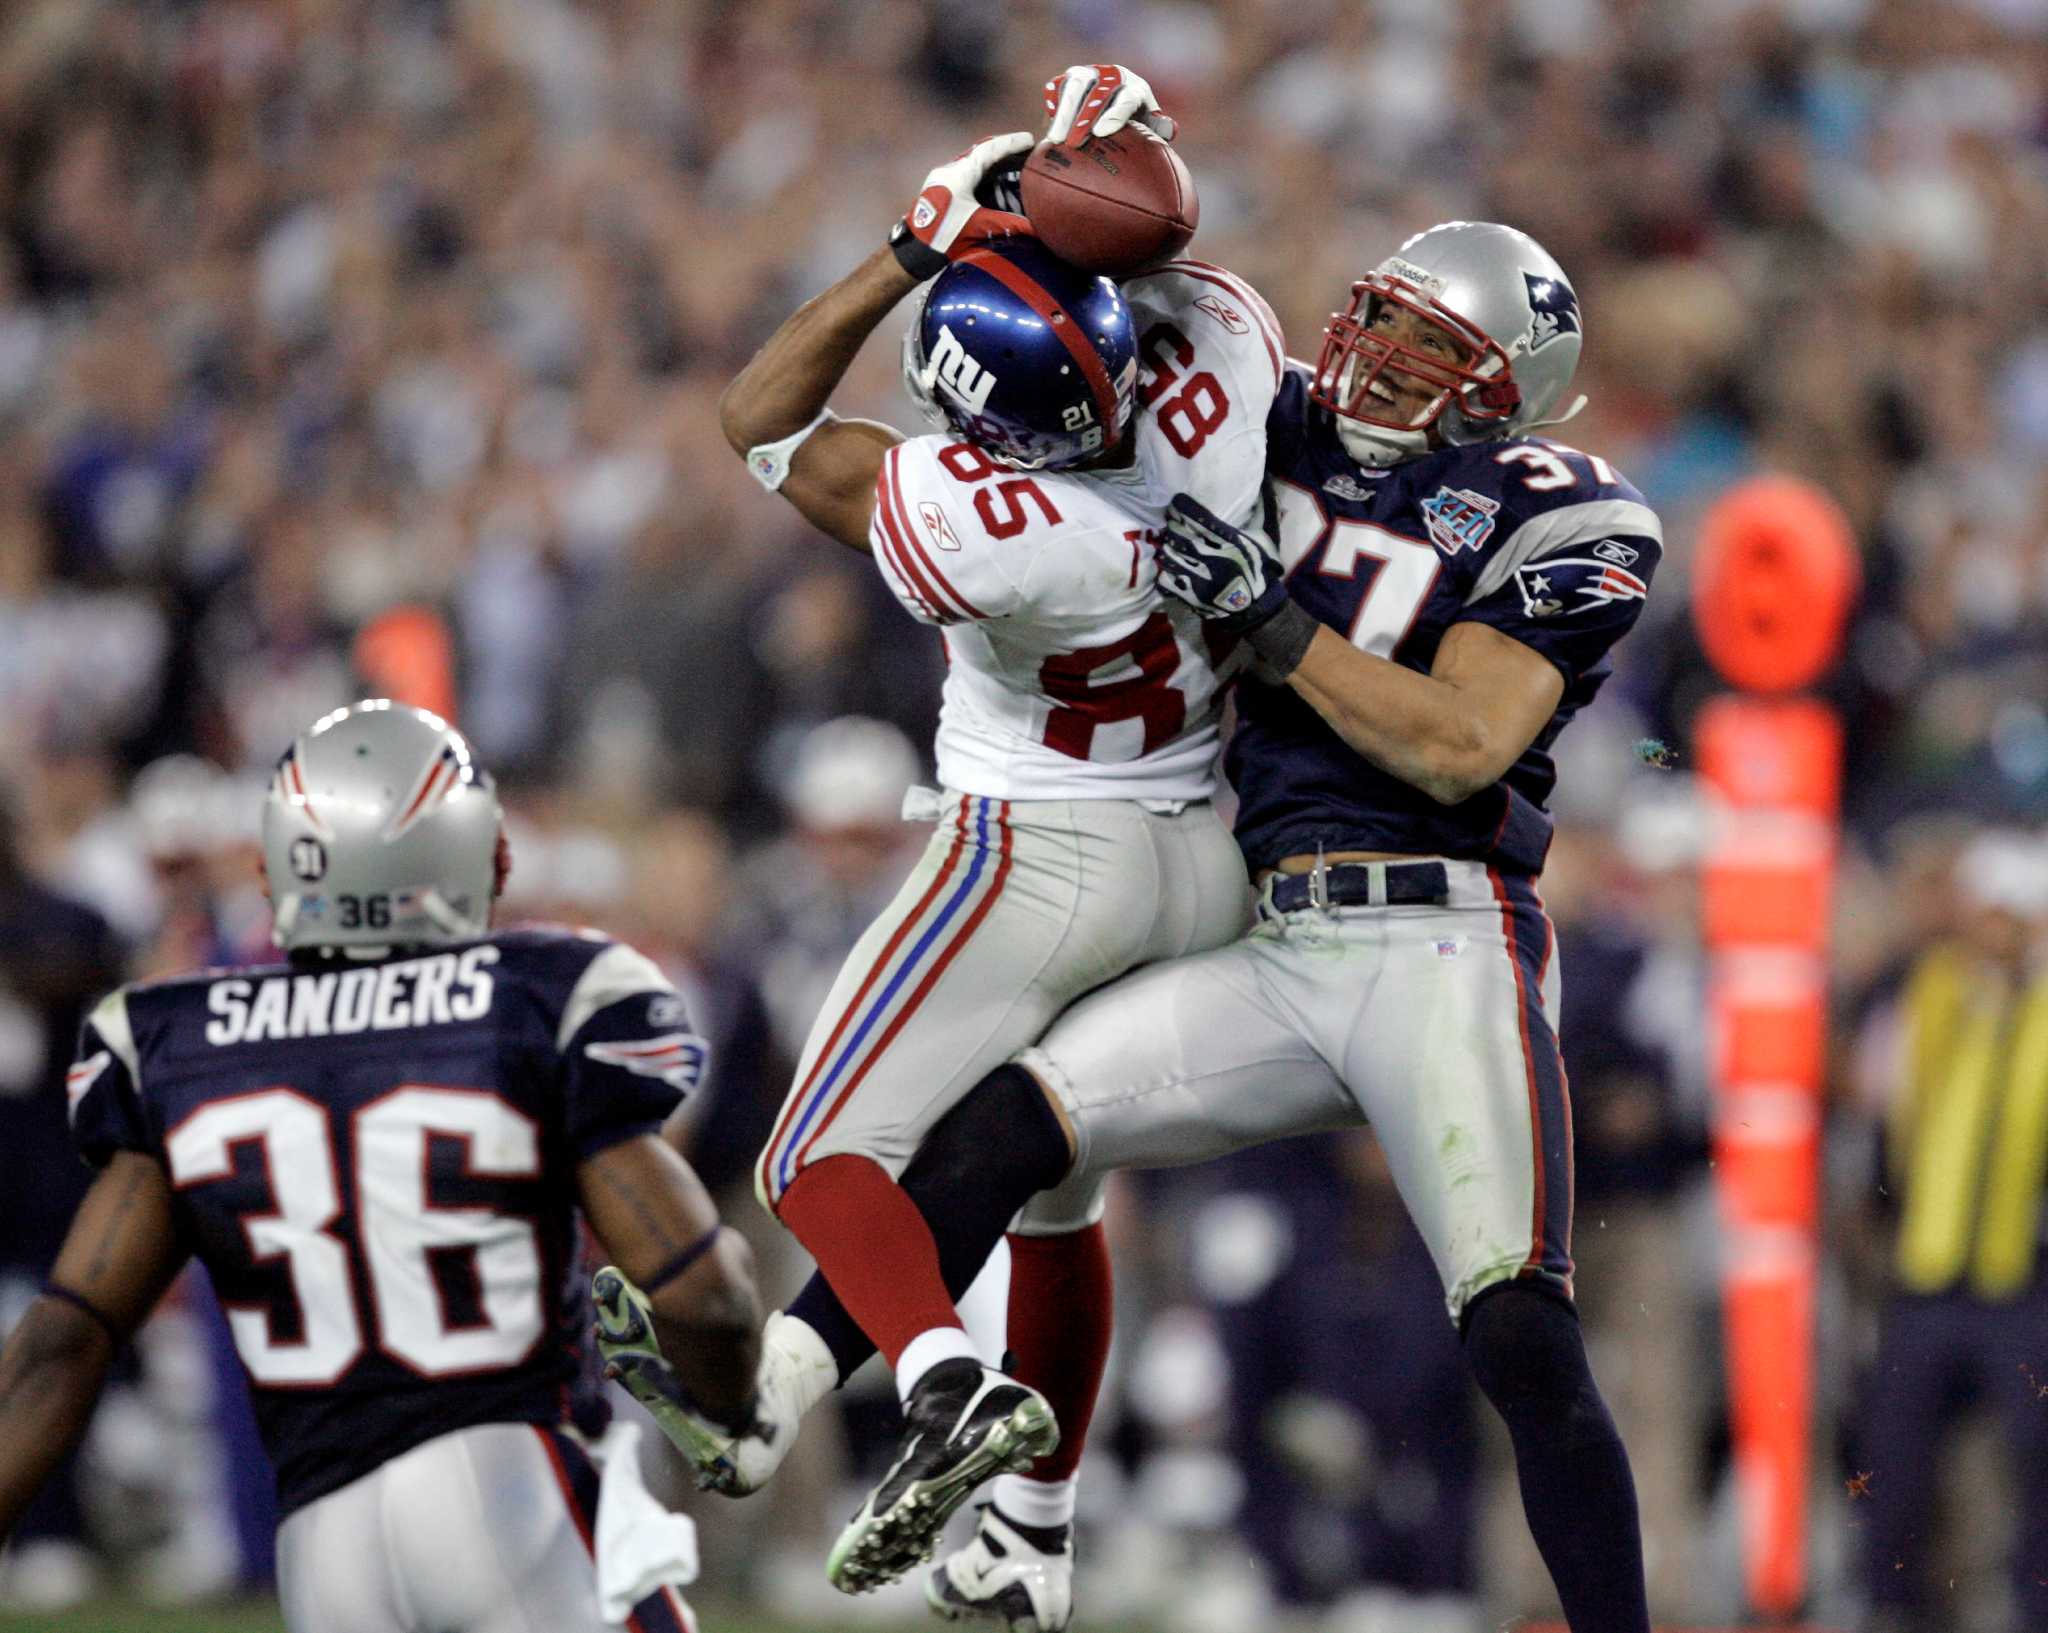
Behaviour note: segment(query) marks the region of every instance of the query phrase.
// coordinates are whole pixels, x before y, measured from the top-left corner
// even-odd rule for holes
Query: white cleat
[[[1070,1526],[1063,1549],[1047,1552],[1021,1534],[989,1504],[982,1508],[979,1527],[971,1542],[935,1566],[926,1577],[926,1599],[933,1612],[948,1621],[982,1620],[1004,1624],[1013,1633],[1063,1633],[1071,1619],[1074,1557]]]
[[[758,1399],[756,1429],[734,1440],[727,1455],[732,1475],[719,1489],[730,1495],[747,1495],[762,1488],[773,1476],[796,1440],[803,1415],[838,1384],[837,1368],[828,1349],[807,1324],[778,1311],[770,1312],[763,1329],[757,1384]]]

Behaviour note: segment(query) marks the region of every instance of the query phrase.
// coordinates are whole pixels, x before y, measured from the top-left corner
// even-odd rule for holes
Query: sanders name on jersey
[[[207,1006],[214,1018],[205,1028],[206,1041],[217,1046],[281,1039],[299,1039],[479,1020],[490,1011],[494,983],[487,967],[499,960],[498,948],[485,943],[457,953],[442,953],[363,968],[277,975],[254,980],[238,975],[215,981],[208,989]]]

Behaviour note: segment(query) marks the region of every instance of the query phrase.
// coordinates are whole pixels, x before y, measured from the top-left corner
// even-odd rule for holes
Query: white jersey
[[[1258,513],[1265,463],[1265,419],[1282,377],[1284,349],[1278,324],[1256,291],[1232,275],[1200,262],[1180,261],[1122,286],[1134,316],[1140,369],[1133,466],[1107,473],[1023,472],[999,466],[971,443],[944,434],[911,439],[884,456],[869,541],[884,580],[913,617],[942,627],[949,659],[936,746],[939,779],[949,790],[1012,800],[1207,799],[1216,786],[1221,655],[1194,612],[1157,590],[1154,551],[1168,501],[1183,491],[1234,523]]]

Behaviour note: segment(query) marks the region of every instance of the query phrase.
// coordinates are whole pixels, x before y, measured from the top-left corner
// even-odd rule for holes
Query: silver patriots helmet
[[[1582,396],[1561,415],[1549,417],[1571,382],[1582,349],[1583,329],[1577,294],[1559,264],[1529,235],[1497,223],[1449,221],[1412,237],[1353,287],[1349,307],[1331,316],[1310,388],[1310,399],[1331,412],[1347,452],[1362,465],[1381,467],[1419,456],[1434,444],[1464,445],[1509,437],[1571,418],[1585,404]],[[1462,364],[1400,344],[1372,327],[1383,302],[1412,310],[1464,342],[1469,354]],[[1389,380],[1431,389],[1430,402],[1411,418],[1393,418],[1387,407]]]
[[[262,826],[265,871],[275,914],[273,940],[284,950],[462,941],[486,935],[500,874],[501,806],[492,781],[459,733],[427,710],[376,698],[338,710],[317,721],[281,758],[266,795]]]

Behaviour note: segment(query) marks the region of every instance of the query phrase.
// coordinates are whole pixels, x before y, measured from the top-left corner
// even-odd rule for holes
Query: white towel
[[[596,1572],[600,1614],[607,1624],[623,1625],[637,1604],[664,1585],[684,1586],[694,1582],[699,1572],[697,1533],[690,1517],[665,1508],[645,1487],[639,1465],[640,1426],[615,1421],[598,1448],[602,1471],[596,1522]]]

